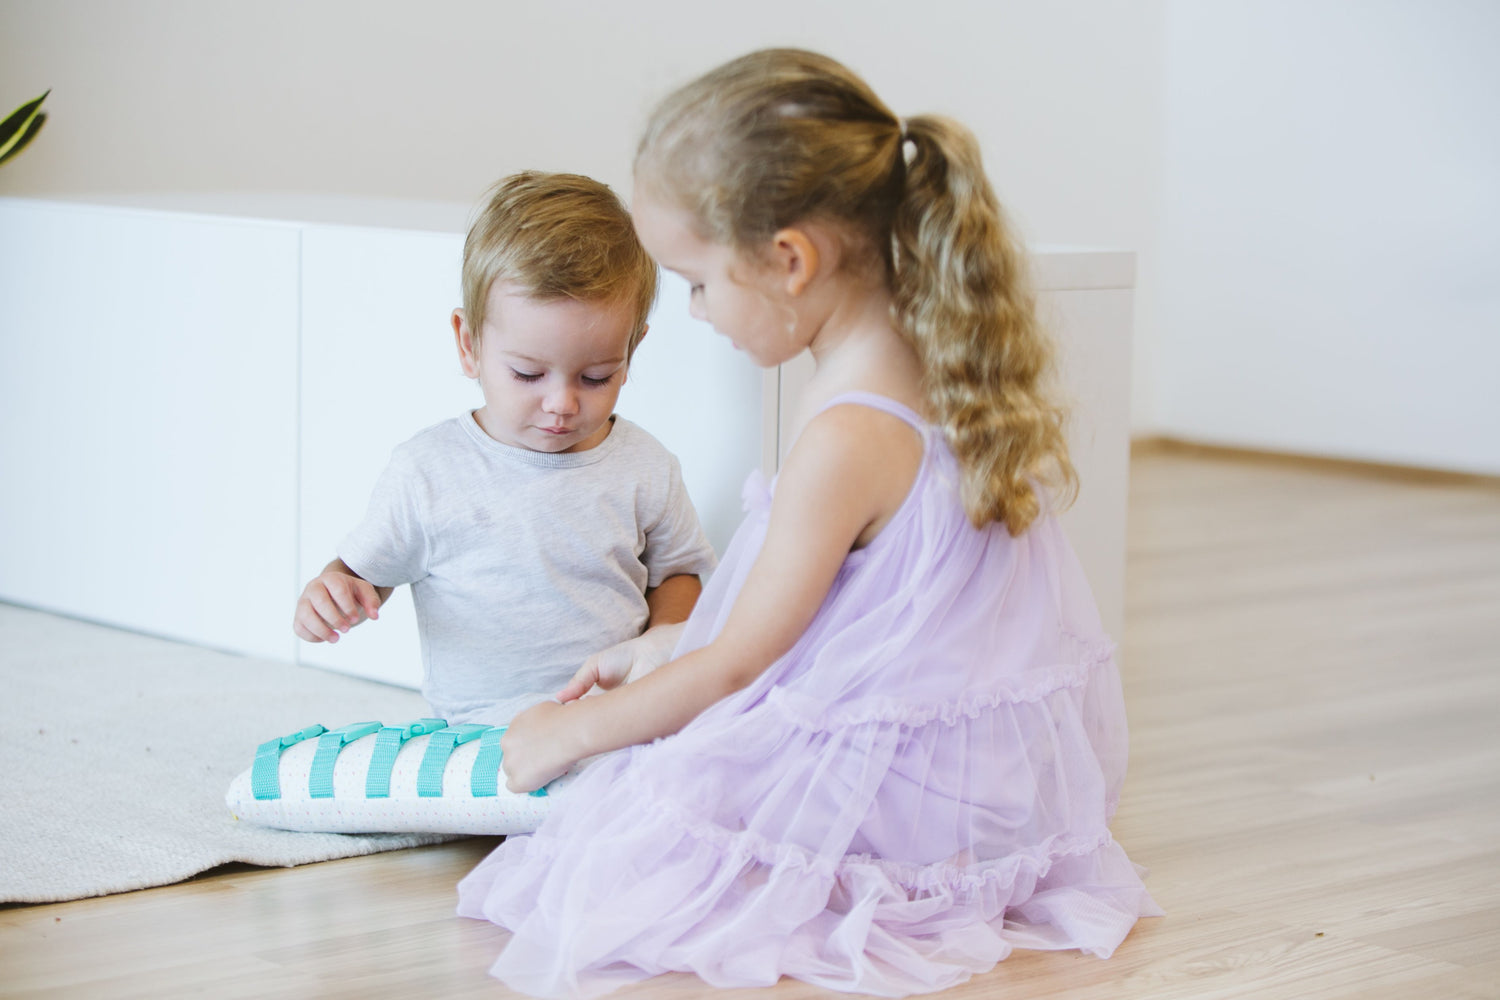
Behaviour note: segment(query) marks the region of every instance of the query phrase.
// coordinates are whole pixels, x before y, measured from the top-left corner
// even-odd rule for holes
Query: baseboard
[[[1500,490],[1500,475],[1495,475],[1310,454],[1278,451],[1200,442],[1169,436],[1152,434],[1132,438],[1130,445],[1131,461],[1157,454],[1309,468],[1390,480],[1452,484],[1466,484]]]

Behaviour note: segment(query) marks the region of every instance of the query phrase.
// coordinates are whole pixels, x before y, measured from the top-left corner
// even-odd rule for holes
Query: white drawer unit
[[[0,508],[0,599],[249,655],[297,661],[411,686],[420,681],[420,655],[409,597],[398,591],[375,624],[355,629],[334,646],[299,643],[289,629],[296,596],[356,520],[392,447],[422,428],[481,403],[477,388],[459,373],[448,316],[459,303],[459,264],[469,206],[324,198],[197,195],[136,198],[131,204],[0,198]],[[751,468],[776,464],[802,375],[796,364],[763,374],[687,313],[685,285],[669,273],[618,408],[673,449],[712,542],[722,550],[740,517],[740,486]],[[1043,247],[1036,254],[1044,310],[1062,342],[1064,383],[1075,405],[1071,438],[1084,489],[1066,521],[1112,632],[1121,634],[1133,254]]]

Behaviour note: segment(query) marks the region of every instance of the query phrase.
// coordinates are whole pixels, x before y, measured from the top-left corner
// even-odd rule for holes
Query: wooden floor
[[[1114,831],[1134,860],[1151,868],[1148,883],[1169,916],[1143,922],[1109,962],[1070,954],[1021,953],[945,997],[1192,998],[1500,998],[1500,486],[1490,482],[1158,448],[1137,456],[1132,469],[1128,620],[1124,664],[1133,740],[1132,769]],[[0,908],[0,996],[508,997],[485,971],[503,936],[491,926],[453,917],[454,884],[494,843],[472,841],[283,870],[229,869],[182,885],[64,904]],[[621,997],[681,998],[708,992],[695,978],[674,975],[622,992]],[[774,990],[743,992],[779,1000],[827,994],[785,981]]]

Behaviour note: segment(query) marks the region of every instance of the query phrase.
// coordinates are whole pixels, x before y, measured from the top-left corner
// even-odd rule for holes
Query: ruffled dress
[[[924,438],[925,453],[913,487],[895,517],[867,547],[850,553],[811,625],[795,646],[750,686],[714,705],[675,735],[606,756],[584,770],[534,835],[507,839],[459,884],[459,914],[492,921],[513,933],[490,971],[514,989],[538,996],[594,996],[665,971],[687,971],[718,987],[763,986],[788,976],[833,989],[889,996],[938,991],[994,966],[1015,948],[1077,949],[1108,958],[1139,917],[1161,913],[1109,829],[1126,768],[1127,732],[1118,673],[1085,578],[1056,520],[1044,516],[1017,539],[999,525],[973,529],[958,498],[958,466],[940,434],[894,400],[859,393],[830,401],[873,406],[909,422]],[[678,653],[706,644],[720,630],[765,536],[771,493],[757,473],[746,486],[747,515],[687,625]]]

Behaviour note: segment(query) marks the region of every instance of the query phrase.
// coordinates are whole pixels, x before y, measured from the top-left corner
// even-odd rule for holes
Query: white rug
[[[226,862],[289,866],[454,839],[430,835],[350,835],[283,832],[238,822],[224,806],[224,792],[235,775],[251,764],[258,743],[318,722],[331,727],[364,720],[405,721],[428,714],[418,693],[315,669],[225,654],[0,604],[0,902],[52,902],[170,884]]]

